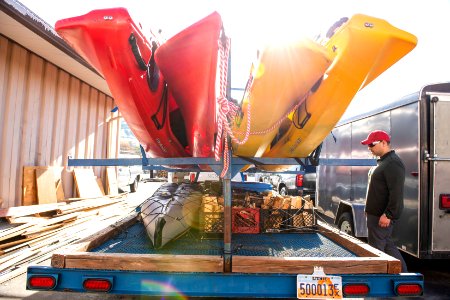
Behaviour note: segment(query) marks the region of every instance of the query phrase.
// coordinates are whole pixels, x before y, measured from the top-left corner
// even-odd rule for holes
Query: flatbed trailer
[[[80,292],[101,292],[114,294],[131,295],[209,297],[230,297],[301,298],[305,299],[355,297],[392,297],[404,295],[421,295],[423,290],[423,275],[415,273],[400,273],[401,266],[399,261],[364,243],[321,222],[302,230],[286,233],[236,234],[231,232],[231,195],[230,176],[249,161],[236,159],[238,163],[232,164],[223,181],[223,192],[225,201],[223,238],[210,238],[201,231],[193,229],[185,236],[169,244],[162,250],[153,250],[137,212],[118,223],[53,255],[50,267],[30,266],[27,273],[27,289]],[[184,159],[157,160],[163,164],[187,164]],[[270,159],[270,164],[286,164],[286,159]],[[91,161],[85,163],[98,165],[106,163]],[[217,167],[222,162],[207,161]],[[196,159],[200,164],[206,161]],[[298,161],[292,159],[291,164]]]

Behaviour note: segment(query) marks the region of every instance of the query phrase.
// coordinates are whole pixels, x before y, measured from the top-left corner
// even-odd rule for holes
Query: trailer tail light
[[[303,187],[303,174],[297,174],[296,177],[296,186],[299,187]]]
[[[421,284],[417,283],[398,283],[395,287],[395,291],[398,296],[421,296],[423,293],[423,288]]]
[[[57,276],[49,275],[34,275],[28,278],[28,283],[27,285],[29,289],[44,290],[50,290],[54,288],[55,288],[57,281]]]
[[[194,183],[195,182],[196,174],[194,173],[190,173],[189,178],[191,183]]]
[[[83,282],[83,288],[88,291],[97,292],[107,292],[111,290],[112,286],[112,279],[110,278],[86,278]]]
[[[344,296],[364,296],[369,294],[370,289],[368,285],[364,283],[350,283],[343,286],[343,290]]]
[[[442,194],[440,195],[439,208],[442,210],[450,210],[450,194]]]

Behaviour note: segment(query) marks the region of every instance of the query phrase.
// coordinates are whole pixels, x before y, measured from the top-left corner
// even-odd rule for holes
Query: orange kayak
[[[318,147],[335,126],[347,108],[356,93],[411,51],[417,45],[417,39],[414,35],[393,26],[384,20],[364,15],[358,14],[339,26],[324,44],[326,48],[333,52],[334,58],[320,85],[295,112],[290,115],[290,126],[280,139],[276,141],[271,149],[265,153],[263,157],[293,157],[302,158],[307,156]],[[290,166],[265,166],[264,170],[284,170]]]
[[[233,142],[233,153],[240,156],[253,157],[260,157],[270,145],[285,121],[289,121],[287,117],[289,113],[297,105],[304,101],[307,94],[317,81],[321,78],[331,62],[331,55],[326,48],[309,39],[304,39],[288,44],[265,47],[260,54],[258,60],[254,63],[249,83],[246,89],[241,105],[242,115],[236,118],[231,129],[237,138],[242,140],[248,131],[247,127],[250,123],[249,138],[243,145]],[[247,120],[250,114],[250,121]]]

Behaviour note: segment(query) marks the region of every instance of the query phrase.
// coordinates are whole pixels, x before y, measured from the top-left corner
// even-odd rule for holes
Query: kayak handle
[[[132,52],[138,65],[141,70],[146,71],[147,71],[147,65],[143,59],[141,55],[140,51],[138,47],[136,39],[133,33],[131,33],[128,41],[130,42]]]

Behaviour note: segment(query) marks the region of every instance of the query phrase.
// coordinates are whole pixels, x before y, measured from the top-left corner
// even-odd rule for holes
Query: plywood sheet
[[[91,198],[102,197],[103,195],[97,183],[96,178],[92,169],[74,168],[74,174],[77,191],[80,198]]]
[[[38,204],[42,204],[57,203],[57,197],[56,192],[55,179],[53,169],[43,169],[39,168],[35,170],[36,174],[37,190],[37,196]]]
[[[37,199],[37,186],[36,182],[35,169],[37,167],[30,166],[32,167],[26,166],[24,167],[23,176],[23,196],[22,205],[33,205],[38,204]]]
[[[22,205],[35,205],[41,203],[50,203],[48,202],[38,202],[38,193],[37,188],[38,188],[36,176],[36,170],[43,170],[39,172],[48,171],[53,174],[53,186],[55,186],[58,191],[56,183],[61,182],[61,173],[64,168],[59,166],[54,167],[46,166],[24,166],[23,169],[22,197]],[[58,192],[57,190],[57,199],[60,200],[64,200],[64,193]],[[41,193],[47,188],[52,188],[54,187],[48,186],[49,187],[41,186]],[[48,176],[52,176],[49,173]]]
[[[59,201],[63,201],[65,200],[65,196],[63,187],[62,183],[62,179],[61,179],[57,181],[56,190],[57,200]]]
[[[101,191],[102,195],[105,195],[105,193],[102,180],[100,179],[102,178],[96,178],[97,183]]]
[[[106,191],[108,195],[118,195],[118,187],[117,178],[116,174],[115,167],[108,167],[106,168],[107,180],[107,187]]]

